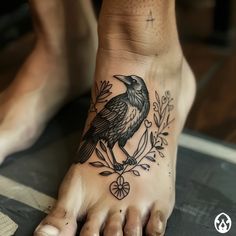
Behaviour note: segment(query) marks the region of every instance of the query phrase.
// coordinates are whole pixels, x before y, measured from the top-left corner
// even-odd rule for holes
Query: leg
[[[82,1],[70,1],[56,0],[30,0],[30,6],[34,21],[36,37],[36,43],[34,49],[27,59],[17,75],[14,81],[4,93],[1,97],[0,104],[0,164],[6,156],[14,152],[22,150],[32,145],[42,132],[46,124],[62,105],[80,94],[88,91],[90,87],[93,69],[95,50],[94,36],[92,23],[93,19],[88,19],[81,13],[78,20],[74,15],[82,8],[89,8],[83,6]],[[70,8],[77,9],[74,13]],[[75,44],[79,39],[80,45]],[[81,25],[76,24],[77,19]],[[71,2],[70,6],[65,5]],[[86,71],[84,68],[86,63]],[[73,29],[70,28],[73,24]]]
[[[59,233],[50,235],[74,235],[77,227],[73,224],[81,216],[86,215],[86,222],[82,229],[80,235],[99,235],[100,231],[105,235],[142,235],[142,227],[146,229],[146,235],[164,235],[166,223],[174,207],[175,195],[175,180],[177,141],[194,98],[195,90],[194,77],[182,53],[178,38],[175,19],[175,0],[128,0],[104,0],[99,21],[99,49],[98,47],[93,99],[99,96],[100,102],[96,105],[98,113],[112,100],[113,107],[121,113],[128,107],[124,122],[120,121],[115,112],[110,112],[105,109],[101,115],[109,121],[113,122],[117,119],[120,125],[112,135],[129,130],[141,119],[141,125],[127,142],[125,147],[128,153],[137,153],[137,164],[132,166],[124,165],[124,169],[118,173],[106,160],[106,145],[99,141],[97,147],[98,151],[93,153],[88,162],[81,164],[74,164],[69,171],[60,189],[58,201],[53,212],[44,219],[34,234],[38,236],[47,232],[48,226]],[[122,162],[124,155],[121,149],[115,144],[113,151],[118,162]],[[126,86],[120,81],[114,78],[114,75],[127,75],[129,79]],[[87,124],[89,125],[96,115],[95,111],[88,114]],[[66,218],[60,215],[61,207],[72,217]],[[129,75],[139,75],[139,83],[136,78]],[[114,104],[114,98],[122,99]],[[144,103],[143,94],[148,98]],[[100,118],[96,124],[102,125]],[[144,107],[148,114],[142,113]],[[69,220],[69,224],[65,223]]]
[[[129,155],[129,154],[123,146],[119,145],[120,148],[126,156],[127,158],[124,162],[123,160],[123,164],[135,165],[137,162],[135,158]]]
[[[110,153],[111,153],[113,164],[113,166],[116,171],[120,171],[123,170],[123,165],[117,162],[117,161],[113,152],[112,148],[109,148]]]

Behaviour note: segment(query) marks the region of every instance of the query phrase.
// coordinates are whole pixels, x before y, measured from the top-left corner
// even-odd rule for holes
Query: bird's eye
[[[138,82],[134,79],[131,81],[134,83]]]

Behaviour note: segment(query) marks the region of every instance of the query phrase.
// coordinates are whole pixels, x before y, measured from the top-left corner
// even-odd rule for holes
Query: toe
[[[50,213],[40,224],[36,229],[34,235],[37,236],[57,236],[62,235],[71,236],[75,235],[77,227],[76,218],[76,216],[70,213],[70,212],[59,206],[55,206],[53,210]]]
[[[99,236],[100,234],[101,227],[104,221],[106,216],[106,212],[104,211],[95,211],[91,210],[87,215],[87,218],[85,223],[82,228],[80,234],[80,236]]]
[[[42,235],[53,236],[61,235],[70,236],[74,236],[77,228],[77,219],[79,211],[81,211],[81,204],[83,201],[83,197],[81,194],[81,185],[80,178],[77,174],[75,166],[72,166],[65,177],[61,186],[60,185],[58,200],[54,208],[49,214],[40,224],[35,231],[35,236],[44,236]]]
[[[126,219],[126,223],[124,229],[124,235],[127,236],[141,236],[142,234],[142,223],[141,214],[139,210],[133,207],[131,207],[127,210]]]
[[[146,235],[149,236],[160,236],[164,235],[166,224],[166,220],[163,213],[155,207],[154,207],[151,212],[150,217],[147,224],[146,229]]]
[[[124,215],[123,211],[119,209],[120,210],[114,210],[110,212],[108,216],[106,221],[104,230],[103,235],[106,236],[123,236],[123,229]]]

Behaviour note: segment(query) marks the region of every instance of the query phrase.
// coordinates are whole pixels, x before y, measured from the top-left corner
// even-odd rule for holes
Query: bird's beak
[[[114,75],[113,77],[119,80],[125,84],[126,85],[131,85],[131,83],[129,77],[130,76],[118,75]]]

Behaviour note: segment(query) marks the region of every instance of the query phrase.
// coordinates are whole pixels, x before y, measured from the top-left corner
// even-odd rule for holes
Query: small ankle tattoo
[[[113,93],[111,91],[112,85],[109,81],[102,81],[99,87],[96,83],[95,94],[95,98],[92,102],[90,112],[96,112],[96,116],[91,123],[90,127],[83,137],[75,163],[83,164],[88,161],[94,151],[99,160],[88,163],[93,167],[105,169],[99,173],[102,176],[109,176],[113,174],[118,175],[117,179],[110,184],[109,189],[113,196],[120,200],[126,197],[130,191],[130,184],[124,180],[124,175],[129,173],[139,177],[141,171],[149,171],[151,164],[155,163],[157,156],[164,158],[164,150],[168,143],[167,137],[169,134],[168,130],[170,124],[175,120],[171,118],[171,112],[174,108],[172,99],[169,91],[160,97],[155,90],[155,100],[153,103],[153,116],[154,124],[147,119],[150,108],[149,94],[145,82],[141,77],[134,75],[125,76],[123,75],[114,75],[113,77],[125,84],[126,88],[126,92],[116,96],[107,101],[106,99]],[[146,129],[141,136],[133,154],[131,155],[126,151],[125,146],[128,140],[139,130],[142,125]],[[116,143],[127,158],[122,163],[119,163],[113,150]],[[98,113],[96,105],[99,103],[106,103],[102,109]]]
[[[146,30],[149,26],[150,24],[151,26],[151,28],[153,28],[153,24],[155,20],[155,18],[154,18],[151,10],[150,10],[146,20]]]

